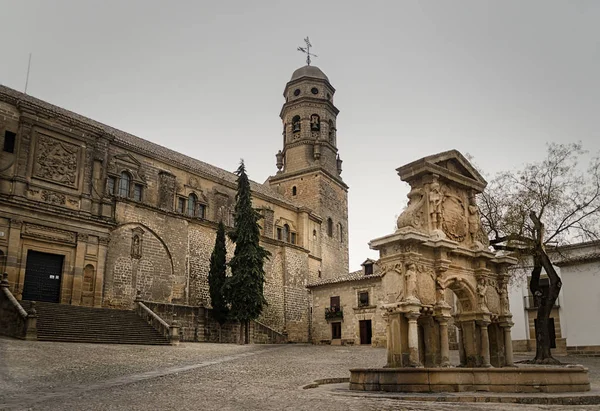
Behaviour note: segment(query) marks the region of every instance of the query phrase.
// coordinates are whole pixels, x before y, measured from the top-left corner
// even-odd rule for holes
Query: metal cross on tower
[[[310,53],[310,47],[312,46],[309,40],[309,37],[306,37],[304,40],[306,44],[306,47],[298,47],[297,50],[307,54],[307,59],[306,57],[307,65],[310,65],[311,61],[311,56],[315,57],[319,57],[315,54]]]

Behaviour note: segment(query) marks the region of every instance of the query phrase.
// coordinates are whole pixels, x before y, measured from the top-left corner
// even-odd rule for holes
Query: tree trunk
[[[551,346],[549,325],[551,312],[562,286],[562,283],[547,254],[544,249],[542,241],[544,226],[533,212],[531,218],[534,223],[537,234],[537,239],[534,254],[534,266],[530,283],[530,290],[534,298],[535,303],[538,308],[537,313],[536,342],[536,355],[534,359],[527,362],[538,364],[559,364],[560,362],[552,357],[550,346]],[[549,279],[549,288],[548,295],[544,295],[540,287],[540,275],[543,267]]]
[[[240,320],[240,327],[239,344],[241,345],[245,344],[245,329],[244,331],[245,325],[245,321]]]
[[[218,342],[221,343],[222,341],[222,327],[221,323],[219,323],[218,336]]]

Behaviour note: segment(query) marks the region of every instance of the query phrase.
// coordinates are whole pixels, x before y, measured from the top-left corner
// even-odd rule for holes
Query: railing
[[[525,309],[527,309],[531,310],[539,308],[535,298],[532,296],[524,296],[524,303]],[[558,308],[560,307],[559,302],[557,297],[553,305],[553,308]]]
[[[4,273],[0,282],[0,334],[27,340],[37,340],[37,313],[35,309],[35,302],[32,301],[29,313],[24,309],[9,290],[8,275]]]
[[[333,307],[325,308],[325,316],[326,320],[328,320],[343,319],[343,311],[341,307],[337,307]]]
[[[171,345],[178,345],[180,341],[179,325],[176,320],[173,320],[172,324],[170,325],[155,313],[143,303],[138,292],[138,295],[135,301],[137,314],[165,337]]]
[[[253,320],[254,326],[254,333],[260,333],[264,334],[268,337],[269,343],[280,344],[287,342],[287,336],[256,320]]]

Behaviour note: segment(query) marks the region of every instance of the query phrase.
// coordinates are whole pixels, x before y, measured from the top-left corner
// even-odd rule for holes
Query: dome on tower
[[[303,77],[308,77],[320,79],[327,81],[329,81],[328,78],[318,67],[314,66],[306,65],[294,71],[290,81],[294,81]]]

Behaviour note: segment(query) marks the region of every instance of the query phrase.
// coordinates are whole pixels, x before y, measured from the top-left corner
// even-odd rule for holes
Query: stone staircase
[[[38,315],[37,326],[38,341],[76,342],[91,343],[137,344],[144,345],[169,345],[169,340],[138,316],[136,311],[86,307],[42,302],[37,302],[35,307]],[[27,301],[21,301],[21,305],[29,311],[31,303]]]

